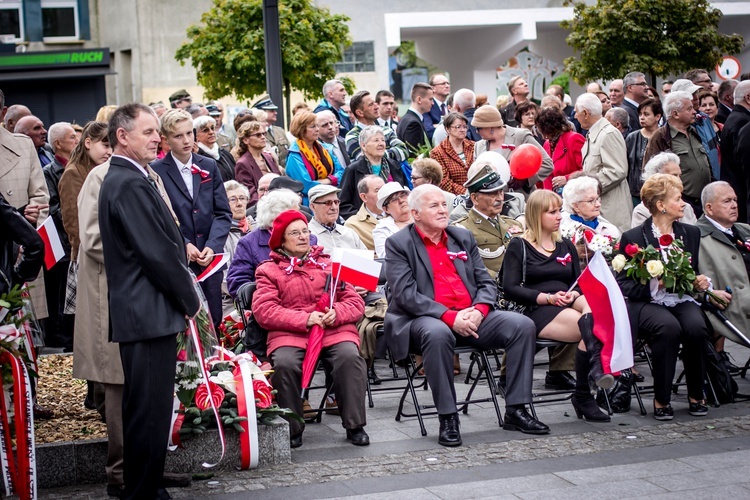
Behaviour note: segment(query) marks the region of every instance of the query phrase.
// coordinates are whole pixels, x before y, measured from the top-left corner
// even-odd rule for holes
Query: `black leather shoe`
[[[371,385],[381,385],[381,381],[378,376],[374,368],[375,367],[372,367],[368,368],[368,375],[369,381]]]
[[[671,404],[661,408],[654,407],[654,419],[662,421],[668,421],[674,419],[674,411]]]
[[[346,429],[347,440],[351,441],[353,445],[360,446],[366,446],[370,444],[369,436],[362,427],[355,429]]]
[[[438,443],[443,446],[452,447],[460,446],[462,443],[460,432],[460,425],[458,413],[454,413],[449,415],[440,415],[440,425]]]
[[[702,402],[689,402],[689,411],[690,415],[695,416],[706,416],[708,413],[708,408],[705,403],[701,401]]]
[[[545,388],[552,390],[574,390],[576,381],[567,371],[550,371],[546,373],[545,380]]]
[[[109,497],[121,498],[123,495],[124,489],[124,485],[108,485],[106,490]]]
[[[736,375],[740,373],[741,369],[737,366],[732,363],[730,359],[730,355],[726,351],[722,351],[718,353],[721,357],[724,362],[725,366],[731,375]]]
[[[302,433],[298,433],[300,434],[292,435],[290,438],[290,448],[293,448],[292,449],[301,447],[303,443],[302,438]]]
[[[503,429],[508,430],[516,430],[528,434],[546,434],[550,431],[549,427],[534,418],[523,408],[505,412]]]

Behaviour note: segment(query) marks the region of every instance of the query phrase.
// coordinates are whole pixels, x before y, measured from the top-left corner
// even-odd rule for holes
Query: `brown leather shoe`
[[[47,408],[35,403],[33,406],[33,410],[34,418],[41,420],[48,420],[54,418],[54,413],[51,409]]]

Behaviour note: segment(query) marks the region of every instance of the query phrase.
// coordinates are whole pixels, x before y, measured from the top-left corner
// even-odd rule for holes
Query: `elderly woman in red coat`
[[[268,351],[273,367],[272,384],[278,392],[276,398],[280,406],[289,408],[299,415],[303,412],[301,393],[302,365],[311,328],[316,324],[324,329],[320,358],[332,376],[343,426],[346,430],[347,439],[358,446],[369,445],[369,438],[363,428],[366,423],[365,398],[367,370],[365,362],[359,353],[360,336],[355,325],[364,315],[364,301],[350,284],[337,287],[332,308],[321,311],[316,310],[316,305],[325,290],[327,278],[331,273],[331,262],[329,256],[322,253],[323,247],[310,247],[310,234],[305,216],[296,210],[283,211],[275,220],[269,242],[271,259],[258,267],[256,271],[257,286],[252,305],[253,313],[259,325],[268,330]],[[304,424],[292,419],[289,423],[291,448],[301,447]]]

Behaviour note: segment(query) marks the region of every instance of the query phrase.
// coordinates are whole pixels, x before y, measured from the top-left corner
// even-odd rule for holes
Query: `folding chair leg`
[[[647,415],[647,412],[644,404],[642,398],[639,387],[638,388],[637,382],[634,381],[632,386],[633,392],[635,395],[639,405],[641,415],[643,416]]]
[[[418,374],[418,370],[422,365],[415,366],[412,360],[410,359],[405,367],[407,378],[407,387],[401,396],[397,413],[395,420],[400,421],[402,415],[406,416],[403,411],[403,407],[407,393],[411,393],[412,399],[415,409],[415,414],[419,423],[422,437],[427,435],[427,434],[414,386],[413,380]]]
[[[370,381],[369,376],[367,378],[367,386],[366,390],[368,399],[368,404],[369,408],[373,408],[374,406]]]
[[[608,394],[606,390],[600,389],[598,390],[603,391],[604,397],[607,407],[607,412],[609,416],[612,416],[614,412],[612,410]]]

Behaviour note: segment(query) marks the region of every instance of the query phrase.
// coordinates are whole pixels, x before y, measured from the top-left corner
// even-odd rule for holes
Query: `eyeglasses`
[[[310,236],[310,232],[307,228],[303,230],[297,230],[286,233],[286,236],[297,239],[301,236],[306,237]]]
[[[259,132],[257,133],[249,134],[245,137],[250,137],[261,138],[265,137],[266,134],[263,132]]]
[[[432,86],[445,85],[450,85],[450,82],[449,81],[445,81],[445,82],[436,83]]]
[[[325,205],[325,206],[330,208],[332,206],[339,206],[340,202],[340,200],[336,199],[334,200],[328,200],[324,202],[314,201],[313,200],[313,204],[320,205]]]
[[[416,181],[417,180],[425,178],[423,176],[411,175],[411,177],[410,177],[412,181]]]
[[[642,82],[638,83],[630,84],[633,86],[642,86],[646,87],[649,85],[645,82]]]
[[[229,203],[233,204],[237,202],[237,201],[246,202],[248,201],[248,197],[244,196],[234,197],[234,196],[228,198]]]
[[[468,128],[466,125],[457,125],[449,127],[452,129],[461,131],[461,130],[465,131],[469,129]]]
[[[597,197],[587,200],[583,200],[580,202],[584,203],[588,203],[593,205],[597,204],[601,204],[601,197]]]
[[[208,126],[204,127],[201,127],[201,131],[205,133],[205,132],[214,131],[215,131],[215,126]]]
[[[258,193],[264,193],[269,191],[270,190],[266,187],[258,187],[257,190]]]

